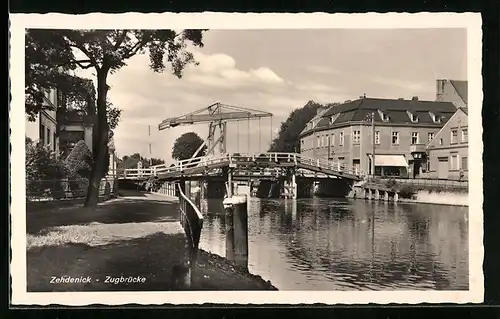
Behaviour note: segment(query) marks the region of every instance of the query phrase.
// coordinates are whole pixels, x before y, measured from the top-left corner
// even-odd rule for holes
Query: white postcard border
[[[205,13],[122,14],[105,14],[97,13],[81,15],[51,14],[10,14],[11,52],[10,75],[12,97],[10,113],[11,145],[11,263],[12,305],[47,305],[52,304],[82,306],[91,304],[120,305],[132,303],[145,305],[221,303],[228,304],[304,304],[321,303],[326,304],[409,303],[482,303],[484,291],[482,266],[484,251],[483,247],[482,178],[482,120],[481,116],[482,96],[481,58],[482,48],[481,15],[474,13],[426,13],[410,14],[406,13],[328,14],[322,13],[300,14]],[[24,103],[21,97],[24,92],[24,28],[118,29],[122,28],[153,29],[169,28],[174,29],[197,28],[220,29],[347,28],[367,29],[408,28],[467,28],[468,83],[469,112],[469,160],[469,291],[317,291],[201,292],[89,292],[35,293],[26,292],[26,218],[25,195],[25,169],[20,165],[25,159],[24,136],[25,126]]]

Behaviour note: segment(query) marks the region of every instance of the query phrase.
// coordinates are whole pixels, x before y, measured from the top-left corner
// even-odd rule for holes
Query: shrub
[[[90,178],[92,160],[91,153],[89,149],[83,140],[80,140],[74,147],[64,162],[66,167],[68,179],[71,181],[69,186],[74,197],[82,197],[86,195],[88,189],[89,183],[89,176]]]
[[[385,184],[386,184],[386,187],[392,189],[396,187],[398,183],[397,183],[395,179],[391,178],[392,179],[387,180]]]
[[[61,181],[67,173],[64,163],[57,157],[55,153],[45,146],[39,141],[33,141],[27,137],[25,141],[26,156],[26,160],[25,164],[26,168],[26,187],[27,195],[40,196],[49,196],[55,198],[63,197],[64,193]]]
[[[403,185],[399,190],[399,196],[402,198],[407,199],[411,199],[413,196],[417,191],[414,185],[408,184],[407,185]]]

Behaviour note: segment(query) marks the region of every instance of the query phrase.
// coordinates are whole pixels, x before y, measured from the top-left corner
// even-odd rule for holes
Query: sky
[[[204,35],[204,48],[190,48],[200,65],[185,68],[183,78],[179,79],[167,71],[159,74],[149,70],[148,55],[138,55],[128,60],[127,66],[108,77],[108,84],[112,87],[108,94],[112,104],[122,109],[121,121],[115,132],[115,144],[118,157],[138,153],[149,158],[149,143],[151,143],[151,156],[172,163],[171,154],[173,143],[183,133],[194,131],[204,139],[208,136],[208,124],[198,124],[159,131],[158,124],[165,118],[176,117],[208,106],[216,102],[274,113],[273,117],[251,122],[249,131],[247,122],[229,122],[227,146],[229,152],[258,152],[267,149],[272,135],[276,134],[281,122],[287,118],[290,112],[303,106],[310,100],[322,103],[342,102],[349,99],[355,99],[364,94],[368,97],[395,98],[418,96],[420,100],[435,100],[436,79],[467,80],[466,29],[288,29],[284,30],[209,30]],[[79,75],[96,80],[89,70],[81,71]],[[148,124],[152,135],[148,136]]]

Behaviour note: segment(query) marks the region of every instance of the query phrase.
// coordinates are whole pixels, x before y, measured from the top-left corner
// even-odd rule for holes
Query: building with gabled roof
[[[427,144],[427,170],[426,177],[433,178],[459,180],[468,180],[468,109],[460,107],[446,123],[436,135],[434,139]]]
[[[375,174],[417,177],[425,170],[426,158],[426,145],[451,117],[456,111],[456,106],[451,102],[429,101],[422,101],[415,97],[411,99],[386,99],[361,97],[363,98],[333,106],[307,124],[300,136],[301,142],[301,155],[316,158],[326,158],[343,163],[344,165],[353,166],[361,172],[370,173],[373,145],[375,146]],[[371,127],[371,116],[374,117],[374,131]]]

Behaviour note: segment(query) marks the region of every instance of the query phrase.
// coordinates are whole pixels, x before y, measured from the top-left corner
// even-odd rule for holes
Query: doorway
[[[437,174],[438,179],[446,179],[448,178],[449,166],[448,157],[439,157],[438,159],[438,163]]]

